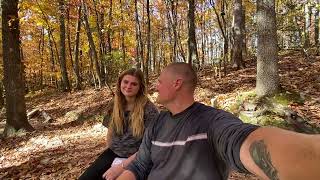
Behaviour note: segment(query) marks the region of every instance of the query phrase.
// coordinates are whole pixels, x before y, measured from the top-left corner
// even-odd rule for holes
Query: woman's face
[[[122,93],[125,97],[135,97],[139,91],[140,87],[140,85],[139,80],[134,76],[130,75],[126,75],[121,79],[120,89]]]

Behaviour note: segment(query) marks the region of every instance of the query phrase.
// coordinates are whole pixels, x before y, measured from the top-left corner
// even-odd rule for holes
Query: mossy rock
[[[291,124],[289,124],[282,118],[275,115],[269,114],[267,115],[260,116],[256,119],[258,119],[258,124],[262,126],[272,126],[281,128],[286,129],[292,129],[290,125]]]
[[[228,111],[239,117],[242,121],[246,123],[255,124],[261,126],[273,126],[286,129],[293,130],[293,127],[283,118],[286,118],[277,114],[275,110],[279,110],[287,108],[291,103],[303,104],[305,100],[299,93],[291,92],[285,91],[287,92],[281,92],[271,97],[258,98],[258,97],[253,89],[252,91],[244,92],[238,94],[233,103],[229,103],[229,106],[224,108],[224,110]]]
[[[293,128],[282,118],[278,116],[270,114],[270,113],[255,117],[247,114],[243,111],[239,113],[239,117],[243,122],[257,125],[262,126],[272,126],[281,128],[291,130],[293,130]]]
[[[70,111],[66,113],[64,117],[67,119],[68,119],[69,122],[76,121],[83,121],[84,119],[82,112],[76,111],[77,110],[73,111]]]
[[[237,95],[232,103],[228,103],[228,104],[224,106],[219,105],[222,104],[224,104],[220,102],[218,103],[220,108],[232,113],[236,115],[238,115],[242,109],[244,103],[251,103],[256,104],[257,100],[256,98],[257,96],[254,90],[246,92],[239,93],[238,95]]]
[[[242,111],[242,112],[239,113],[239,120],[240,118],[243,122],[253,124],[258,125],[258,119],[255,117],[253,117],[249,115]]]
[[[300,93],[285,91],[287,92],[281,92],[276,94],[270,98],[269,99],[272,103],[279,104],[283,106],[287,106],[293,103],[296,103],[300,105],[304,104],[305,100],[306,99],[299,94]]]
[[[104,119],[104,115],[96,115],[95,117],[94,115],[94,120],[98,122],[101,122],[102,123]]]

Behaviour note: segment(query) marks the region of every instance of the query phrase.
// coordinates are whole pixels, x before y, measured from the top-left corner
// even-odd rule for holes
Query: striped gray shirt
[[[112,135],[112,139],[111,144],[109,148],[116,154],[121,157],[128,157],[137,152],[141,143],[143,137],[139,138],[133,136],[133,134],[132,129],[127,125],[129,124],[130,112],[128,111],[126,112],[125,113],[125,122],[126,122],[123,134],[119,135],[115,133]],[[145,128],[147,128],[150,122],[157,117],[159,113],[156,107],[153,103],[149,101],[145,106],[144,111],[144,123]]]
[[[134,173],[137,180],[172,180],[227,180],[229,169],[232,168],[241,172],[247,172],[240,160],[240,146],[247,136],[258,127],[253,125],[243,123],[236,117],[227,112],[210,107],[196,102],[184,111],[174,115],[169,112],[161,112],[157,119],[150,124],[143,138],[142,143],[135,159],[127,168],[129,170]]]

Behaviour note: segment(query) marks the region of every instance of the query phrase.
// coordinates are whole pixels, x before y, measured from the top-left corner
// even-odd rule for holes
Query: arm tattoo
[[[273,165],[271,161],[270,153],[268,152],[267,147],[262,139],[261,141],[256,141],[251,144],[249,150],[252,158],[257,166],[261,168],[266,175],[272,180],[279,180],[278,173],[278,172],[274,166]]]

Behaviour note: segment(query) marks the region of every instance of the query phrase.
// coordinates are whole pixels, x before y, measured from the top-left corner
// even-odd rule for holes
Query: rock
[[[27,118],[30,119],[39,114],[40,110],[41,109],[38,108],[34,109],[27,113]]]
[[[77,121],[78,121],[82,120],[83,116],[82,117],[82,113],[77,110],[73,111],[71,111],[66,113],[64,117],[66,119],[68,119],[68,122]]]
[[[59,138],[57,137],[53,137],[55,138],[50,139],[46,145],[47,148],[56,148],[64,145],[63,141]]]
[[[106,131],[106,127],[101,124],[95,124],[97,125],[93,126],[92,130],[93,128],[93,131],[100,132]]]
[[[240,114],[244,115],[250,118],[252,118],[256,117],[255,112],[256,111],[241,111]]]
[[[41,160],[40,159],[40,163],[43,165],[48,165],[50,161],[50,158],[46,158]]]
[[[302,101],[305,101],[306,99],[306,93],[302,92],[299,93],[301,94],[299,94]]]
[[[257,107],[257,105],[252,103],[245,102],[243,105],[245,111],[255,111]]]
[[[255,115],[255,112],[253,111],[240,111],[239,113],[239,117],[242,121],[246,123],[257,124],[257,119]]]
[[[218,100],[217,102],[218,98],[217,96],[215,97],[210,100],[211,104],[212,107],[217,108],[218,104]]]

